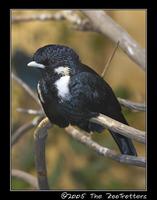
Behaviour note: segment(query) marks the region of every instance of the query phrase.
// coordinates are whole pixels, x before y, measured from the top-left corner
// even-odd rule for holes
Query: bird
[[[105,115],[124,124],[128,125],[127,121],[122,113],[121,107],[112,89],[106,81],[95,71],[93,69],[82,63],[78,54],[70,47],[64,45],[56,44],[48,44],[37,49],[33,56],[32,61],[27,64],[28,67],[33,67],[38,68],[41,72],[41,78],[37,85],[37,93],[42,106],[45,113],[48,118],[52,124],[58,125],[59,127],[64,128],[70,125],[76,126],[85,131],[89,133],[96,132],[100,133],[104,131],[105,128],[103,126],[90,121],[91,117],[97,117],[100,113]],[[124,136],[113,131],[109,130],[119,149],[122,154],[137,156],[137,153],[132,140]]]

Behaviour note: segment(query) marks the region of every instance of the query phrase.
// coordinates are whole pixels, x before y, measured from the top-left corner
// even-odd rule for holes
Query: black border
[[[4,180],[0,182],[0,188],[2,188],[2,190],[6,191],[9,189],[8,185],[10,182],[10,131],[10,66],[10,38],[10,21],[9,10],[5,8],[1,12],[2,16],[0,17],[2,26],[3,26],[1,33],[1,45],[2,53],[1,57],[4,59],[0,59],[1,64],[0,65],[2,70],[1,75],[0,81],[1,81],[0,85],[1,89],[0,88],[1,94],[1,107],[0,105],[1,111],[0,110],[1,115],[1,138],[0,142],[1,162],[0,168],[1,167],[0,171],[1,171],[0,179]]]
[[[0,166],[3,168],[0,170],[2,178],[1,176],[0,179],[4,181],[0,181],[0,190],[6,191],[10,191],[10,140],[9,136],[10,134],[10,72],[10,68],[7,66],[10,66],[10,9],[23,8],[53,8],[51,9],[60,8],[105,8],[103,9],[112,8],[123,8],[127,9],[136,8],[147,9],[148,16],[147,21],[148,19],[148,31],[147,35],[148,59],[147,82],[147,102],[148,106],[147,113],[147,119],[148,145],[147,143],[148,151],[147,150],[148,158],[148,163],[147,188],[148,192],[133,191],[133,193],[144,194],[148,193],[151,199],[153,199],[153,194],[155,194],[156,185],[153,179],[156,173],[156,164],[153,160],[154,155],[156,155],[156,142],[155,138],[156,130],[156,125],[155,121],[157,110],[155,105],[157,101],[155,98],[157,98],[157,93],[155,87],[157,84],[155,81],[157,80],[156,75],[156,69],[155,64],[157,52],[157,10],[155,10],[155,3],[150,6],[147,2],[136,1],[136,4],[132,2],[126,1],[116,1],[112,2],[111,0],[105,3],[104,4],[102,0],[98,5],[98,2],[92,2],[92,1],[88,4],[81,5],[81,2],[75,2],[75,5],[70,4],[69,6],[66,0],[65,4],[59,0],[57,1],[45,1],[41,2],[37,1],[21,0],[23,1],[17,0],[19,1],[12,1],[7,5],[3,4],[1,11],[2,16],[1,17],[1,31],[0,31],[3,35],[1,37],[1,53],[4,54],[1,58],[1,85],[1,105],[3,116],[2,123],[0,124],[4,126],[1,132],[1,146],[2,150],[0,150],[2,157]],[[60,200],[61,199],[60,195],[64,191],[54,192],[52,193],[56,193]],[[121,191],[110,191],[114,194],[120,193]],[[93,192],[101,194],[101,191],[91,191]],[[123,191],[125,193],[129,194],[131,191]],[[81,194],[81,192],[73,191],[71,192],[77,193]],[[15,193],[12,190],[11,193]]]
[[[157,142],[155,135],[156,125],[156,121],[157,105],[156,107],[157,99],[157,95],[156,88],[157,84],[156,69],[156,61],[157,55],[156,57],[157,47],[157,26],[155,25],[157,22],[157,9],[154,4],[154,6],[148,9],[148,18],[147,27],[148,25],[147,32],[147,52],[148,56],[147,61],[147,89],[147,103],[148,107],[147,112],[147,148],[148,156],[147,160],[148,164],[148,173],[147,177],[148,187],[148,191],[150,196],[153,200],[153,194],[155,199],[156,188],[154,182],[155,184],[155,169],[157,169],[157,165],[156,158],[154,161],[154,153],[152,152],[156,151],[157,146],[156,142]]]
[[[106,1],[105,2],[100,0],[101,1],[89,1],[91,2],[83,1],[77,1],[73,2],[66,0],[68,1],[60,0],[46,0],[42,1],[34,0],[23,0],[21,3],[21,0],[11,0],[10,3],[9,7],[12,8],[52,8],[92,8],[103,8],[107,9],[120,8],[132,8],[141,9],[148,8],[148,2],[144,1],[143,2],[139,1],[133,2],[128,0],[128,1],[123,0],[115,1],[114,0]]]

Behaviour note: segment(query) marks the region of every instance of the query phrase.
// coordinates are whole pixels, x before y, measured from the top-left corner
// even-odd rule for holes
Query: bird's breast
[[[70,76],[63,76],[61,77],[54,83],[58,93],[58,96],[63,100],[69,100],[70,96],[69,84],[70,82]]]

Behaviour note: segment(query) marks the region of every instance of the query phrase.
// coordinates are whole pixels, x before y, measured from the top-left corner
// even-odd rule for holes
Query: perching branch
[[[11,175],[24,181],[27,183],[28,183],[35,188],[38,189],[38,186],[37,179],[33,176],[21,170],[13,169],[12,168]]]
[[[144,157],[139,157],[127,155],[118,154],[114,151],[100,145],[92,140],[85,131],[80,131],[75,128],[71,126],[68,126],[68,127],[64,129],[66,130],[68,134],[77,140],[86,145],[101,155],[102,155],[118,162],[136,166],[143,167],[146,165]],[[35,145],[35,160],[37,172],[37,176],[39,188],[42,190],[49,190],[46,165],[45,156],[45,143],[47,136],[47,129],[51,127],[52,126],[48,118],[46,117],[41,121],[36,130],[34,135]]]
[[[91,21],[93,28],[95,31],[103,34],[110,38],[110,39],[116,43],[119,41],[120,42],[119,45],[121,48],[130,58],[132,60],[137,64],[144,70],[145,70],[145,59],[146,61],[145,54],[145,50],[141,48],[137,42],[118,24],[109,16],[103,11],[101,10],[97,11],[93,10],[87,11],[89,10],[82,10],[82,11]]]
[[[99,115],[99,116],[95,118],[91,118],[90,121],[97,123],[111,130],[116,132],[117,133],[121,134],[131,139],[133,139],[141,143],[145,143],[145,132],[143,131],[141,131],[132,127],[119,122],[109,117],[102,114]],[[37,125],[37,124],[41,118],[39,118],[38,122],[34,123]],[[23,127],[22,129],[21,126],[19,130],[23,129]],[[130,104],[129,104],[129,106],[134,106]],[[43,115],[40,115],[40,117],[43,117]],[[22,126],[24,127],[27,126],[27,125]],[[35,117],[34,121],[36,119]],[[15,135],[14,137],[16,138]],[[36,112],[38,112],[37,110]],[[31,123],[33,123],[32,121]],[[18,132],[20,131],[16,131]],[[18,135],[17,133],[16,135]],[[123,99],[122,100],[123,102]],[[127,101],[126,102],[127,104]],[[27,132],[27,129],[26,130]],[[14,142],[14,139],[13,140]],[[24,129],[25,130],[25,128]]]
[[[68,132],[67,133],[77,140],[84,144],[88,146],[99,154],[112,159],[119,162],[123,163],[137,166],[141,167],[145,167],[145,159],[142,157],[138,157],[126,155],[117,154],[116,152],[100,145],[92,140],[91,138],[87,136],[88,134],[84,131],[77,130],[77,129],[71,126],[68,126],[68,127],[64,129]],[[39,161],[35,163],[38,171],[38,180],[39,182],[40,180],[40,175],[44,176],[45,181],[47,180],[45,162],[45,146],[42,144],[45,144],[45,140],[47,136],[47,128],[51,127],[51,123],[49,121],[47,117],[40,123],[40,124],[37,129],[38,134],[37,141],[39,146],[38,147],[39,149],[36,148],[36,159]],[[40,183],[40,182],[39,183],[39,187],[42,188]],[[39,140],[40,137],[40,142]]]
[[[111,158],[111,159],[121,163],[130,164],[128,165],[133,165],[141,167],[145,167],[145,158],[143,157],[139,157],[127,155],[118,154],[114,151],[102,146],[95,142],[89,137],[85,133],[85,131],[81,131],[71,126],[65,128],[68,134],[77,140],[86,145],[95,151],[99,154],[104,156],[105,157]]]
[[[22,136],[34,127],[38,125],[37,124],[41,121],[42,117],[43,116],[38,116],[36,117],[31,121],[23,125],[16,130],[13,134],[11,138],[11,144],[12,146],[16,144]]]
[[[47,136],[47,129],[51,127],[52,125],[49,121],[47,117],[40,122],[40,123],[36,129],[34,134],[35,148],[35,162],[37,171],[37,175],[39,187],[42,190],[48,190],[49,188],[47,174],[46,164],[45,157],[45,144]]]
[[[145,143],[146,142],[145,139],[145,134],[144,134],[145,132],[126,125],[115,120],[109,117],[102,114],[99,114],[99,116],[95,118],[91,118],[90,121],[96,123],[97,123],[117,133],[118,135],[118,133],[127,137],[131,139],[133,139],[141,143]]]

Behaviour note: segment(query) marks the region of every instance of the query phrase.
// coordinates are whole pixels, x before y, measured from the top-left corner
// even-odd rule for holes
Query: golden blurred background
[[[68,136],[64,130],[54,125],[49,131],[46,147],[46,158],[49,182],[52,189],[102,189],[106,190],[111,189],[145,189],[146,185],[146,173],[145,169],[138,167],[121,164],[98,155],[87,147],[81,144]],[[31,22],[26,22],[11,24],[12,60],[12,70],[34,90],[40,75],[34,70],[27,69],[27,64],[36,50],[37,49],[47,44],[63,44],[72,47],[80,56],[82,62],[90,66],[101,75],[108,58],[116,45],[108,38],[100,34],[92,32],[83,32],[74,30],[68,21],[33,21]],[[109,68],[105,76],[105,80],[111,85],[117,97],[121,97],[138,102],[145,102],[146,89],[145,84],[146,78],[143,70],[130,60],[125,53],[118,49],[110,64]],[[145,10],[108,10],[107,13],[118,23],[145,49],[146,25],[146,14]],[[19,140],[12,150],[12,168],[20,169],[36,176],[34,160],[34,153],[33,134],[34,128]],[[40,109],[29,95],[14,81],[12,83],[12,132],[14,132],[17,128],[33,119],[34,116],[15,111],[18,107],[23,108]],[[145,113],[141,112],[133,112],[123,107],[123,112],[131,126],[141,130],[145,130]],[[99,143],[107,147],[117,150],[119,150],[111,137],[107,131],[101,134],[93,133],[92,138]],[[32,14],[54,13],[59,10],[11,10],[12,16],[24,16]],[[11,178],[11,189],[32,189],[29,185],[15,178]],[[145,156],[145,149],[144,145],[134,142],[139,156]]]

